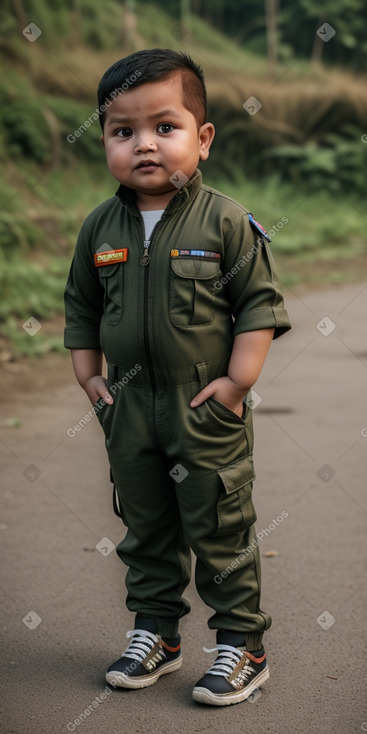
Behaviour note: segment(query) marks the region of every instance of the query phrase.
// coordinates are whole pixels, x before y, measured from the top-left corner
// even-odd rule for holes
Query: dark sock
[[[217,630],[217,644],[223,644],[228,645],[234,647],[245,647],[245,634],[244,632],[228,630]]]
[[[251,654],[255,656],[256,657],[262,657],[264,654],[264,649],[263,647],[259,650],[255,651],[251,651]]]
[[[135,619],[135,629],[141,629],[146,630],[154,634],[158,633],[157,632],[157,624],[156,620],[152,617],[138,613],[137,612]]]
[[[137,613],[135,619],[135,629],[141,629],[146,630],[153,633],[153,634],[157,634],[157,623],[156,619],[148,615],[144,615],[140,613]],[[168,637],[161,637],[170,647],[176,647],[180,644],[181,640],[180,634],[175,637],[170,638]]]
[[[180,635],[177,635],[177,636],[173,638],[163,637],[162,638],[166,644],[170,646],[171,647],[176,647],[180,644],[181,640],[181,639]]]

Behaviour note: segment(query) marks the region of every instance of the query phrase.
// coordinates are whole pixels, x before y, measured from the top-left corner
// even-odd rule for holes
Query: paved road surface
[[[214,643],[214,634],[205,627],[209,612],[191,584],[186,593],[193,610],[181,623],[184,657],[182,670],[161,679],[155,686],[141,691],[106,690],[103,671],[123,650],[133,617],[125,608],[124,568],[114,552],[104,556],[95,547],[103,538],[116,545],[124,529],[113,513],[101,430],[95,417],[71,438],[66,433],[89,409],[86,398],[73,381],[68,358],[62,361],[67,386],[35,393],[24,405],[13,406],[23,424],[17,428],[1,427],[2,492],[0,533],[2,568],[1,628],[3,633],[1,734],[59,734],[69,731],[91,734],[191,734],[195,732],[259,734],[356,734],[367,730],[365,628],[367,574],[365,565],[367,416],[366,407],[367,359],[367,287],[364,283],[298,297],[286,294],[294,330],[274,343],[256,390],[262,401],[254,408],[257,479],[254,492],[259,531],[271,527],[260,546],[263,572],[263,607],[273,615],[273,625],[265,638],[271,676],[257,700],[222,709],[200,706],[191,700],[191,687],[213,659],[201,649]],[[283,511],[289,515],[278,525],[272,523]],[[77,718],[86,710],[90,713],[81,724]],[[264,552],[278,550],[278,556],[264,557]]]

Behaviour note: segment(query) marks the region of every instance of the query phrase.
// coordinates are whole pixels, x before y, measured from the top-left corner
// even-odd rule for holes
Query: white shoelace
[[[135,629],[127,632],[126,637],[129,638],[133,638],[128,646],[122,654],[122,657],[129,657],[141,663],[149,652],[151,651],[153,647],[158,641],[157,636],[146,630]],[[158,656],[161,653],[157,653]]]
[[[223,676],[227,677],[232,674],[236,666],[243,656],[243,651],[228,645],[220,644],[213,648],[209,648],[203,647],[203,650],[208,653],[211,653],[215,651],[219,651],[219,655],[214,663],[205,673],[208,674]],[[241,678],[241,680],[245,680],[251,672],[255,672],[253,668],[247,663],[246,666],[239,674],[236,678]]]

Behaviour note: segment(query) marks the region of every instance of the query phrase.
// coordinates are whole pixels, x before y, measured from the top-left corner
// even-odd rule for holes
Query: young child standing
[[[119,510],[128,531],[116,551],[127,566],[127,608],[135,614],[135,628],[126,635],[132,640],[120,658],[107,669],[106,682],[126,688],[141,688],[154,684],[160,676],[181,667],[181,644],[178,628],[179,619],[191,610],[182,594],[189,581],[191,569],[190,547],[196,556],[195,584],[202,600],[215,611],[207,625],[217,631],[217,659],[193,689],[194,700],[216,706],[241,702],[269,676],[262,638],[272,619],[260,607],[260,564],[254,523],[256,516],[252,501],[252,485],[254,478],[252,416],[244,398],[258,378],[271,342],[290,328],[266,232],[243,206],[203,184],[197,161],[208,159],[215,127],[207,121],[206,94],[202,71],[189,56],[166,49],[140,51],[120,60],[105,72],[98,89],[102,141],[110,171],[120,184],[116,194],[91,212],[81,228],[65,293],[66,313],[65,346],[70,349],[76,378],[92,401],[103,429]],[[108,363],[108,380],[102,377],[102,354]]]

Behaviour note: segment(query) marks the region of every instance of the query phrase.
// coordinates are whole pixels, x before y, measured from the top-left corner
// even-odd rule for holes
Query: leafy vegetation
[[[296,49],[286,49],[288,26],[309,14],[298,52],[311,55],[317,9],[312,0],[301,0],[299,12],[285,0],[278,21],[281,31],[276,78],[269,76],[265,57],[263,5],[254,0],[247,3],[246,32],[235,0],[191,1],[197,13],[181,23],[176,2],[136,2],[135,32],[128,34],[128,11],[116,0],[101,5],[94,0],[67,1],[54,7],[48,0],[8,0],[0,10],[3,31],[0,48],[5,70],[0,86],[3,103],[0,112],[0,153],[4,174],[0,187],[0,267],[2,347],[13,341],[13,354],[38,354],[61,346],[60,323],[57,338],[43,329],[32,339],[21,326],[31,315],[43,323],[63,311],[63,291],[78,228],[89,210],[116,192],[117,184],[106,169],[98,120],[72,142],[70,137],[89,119],[96,107],[96,88],[102,73],[112,62],[134,49],[161,46],[185,50],[203,65],[208,85],[210,115],[217,132],[209,160],[203,166],[206,181],[244,203],[267,228],[275,230],[272,243],[283,281],[290,286],[359,277],[366,254],[364,200],[367,182],[367,89],[364,76],[312,65],[295,57]],[[35,43],[28,43],[21,30],[31,21],[43,31]],[[263,107],[253,116],[242,105],[254,95]],[[341,0],[343,6],[349,1],[357,11],[366,0]],[[276,225],[284,217],[289,221],[282,227]],[[218,28],[226,28],[231,37],[223,35]],[[350,32],[358,35],[355,22]]]
[[[277,30],[278,57],[285,62],[297,58],[323,58],[329,63],[336,63],[357,70],[366,68],[367,56],[367,44],[365,30],[365,21],[367,13],[367,0],[325,0],[321,3],[317,0],[282,0],[282,3],[274,3],[275,22]],[[221,28],[223,32],[237,43],[264,57],[267,51],[267,30],[266,3],[258,0],[246,0],[246,6],[236,0],[191,0],[191,7],[194,13],[216,28]],[[318,43],[314,33],[326,21],[336,30],[332,43]],[[179,21],[181,3],[176,0],[155,0],[155,5],[166,10]],[[136,6],[138,13],[141,5],[151,4],[149,0]]]

